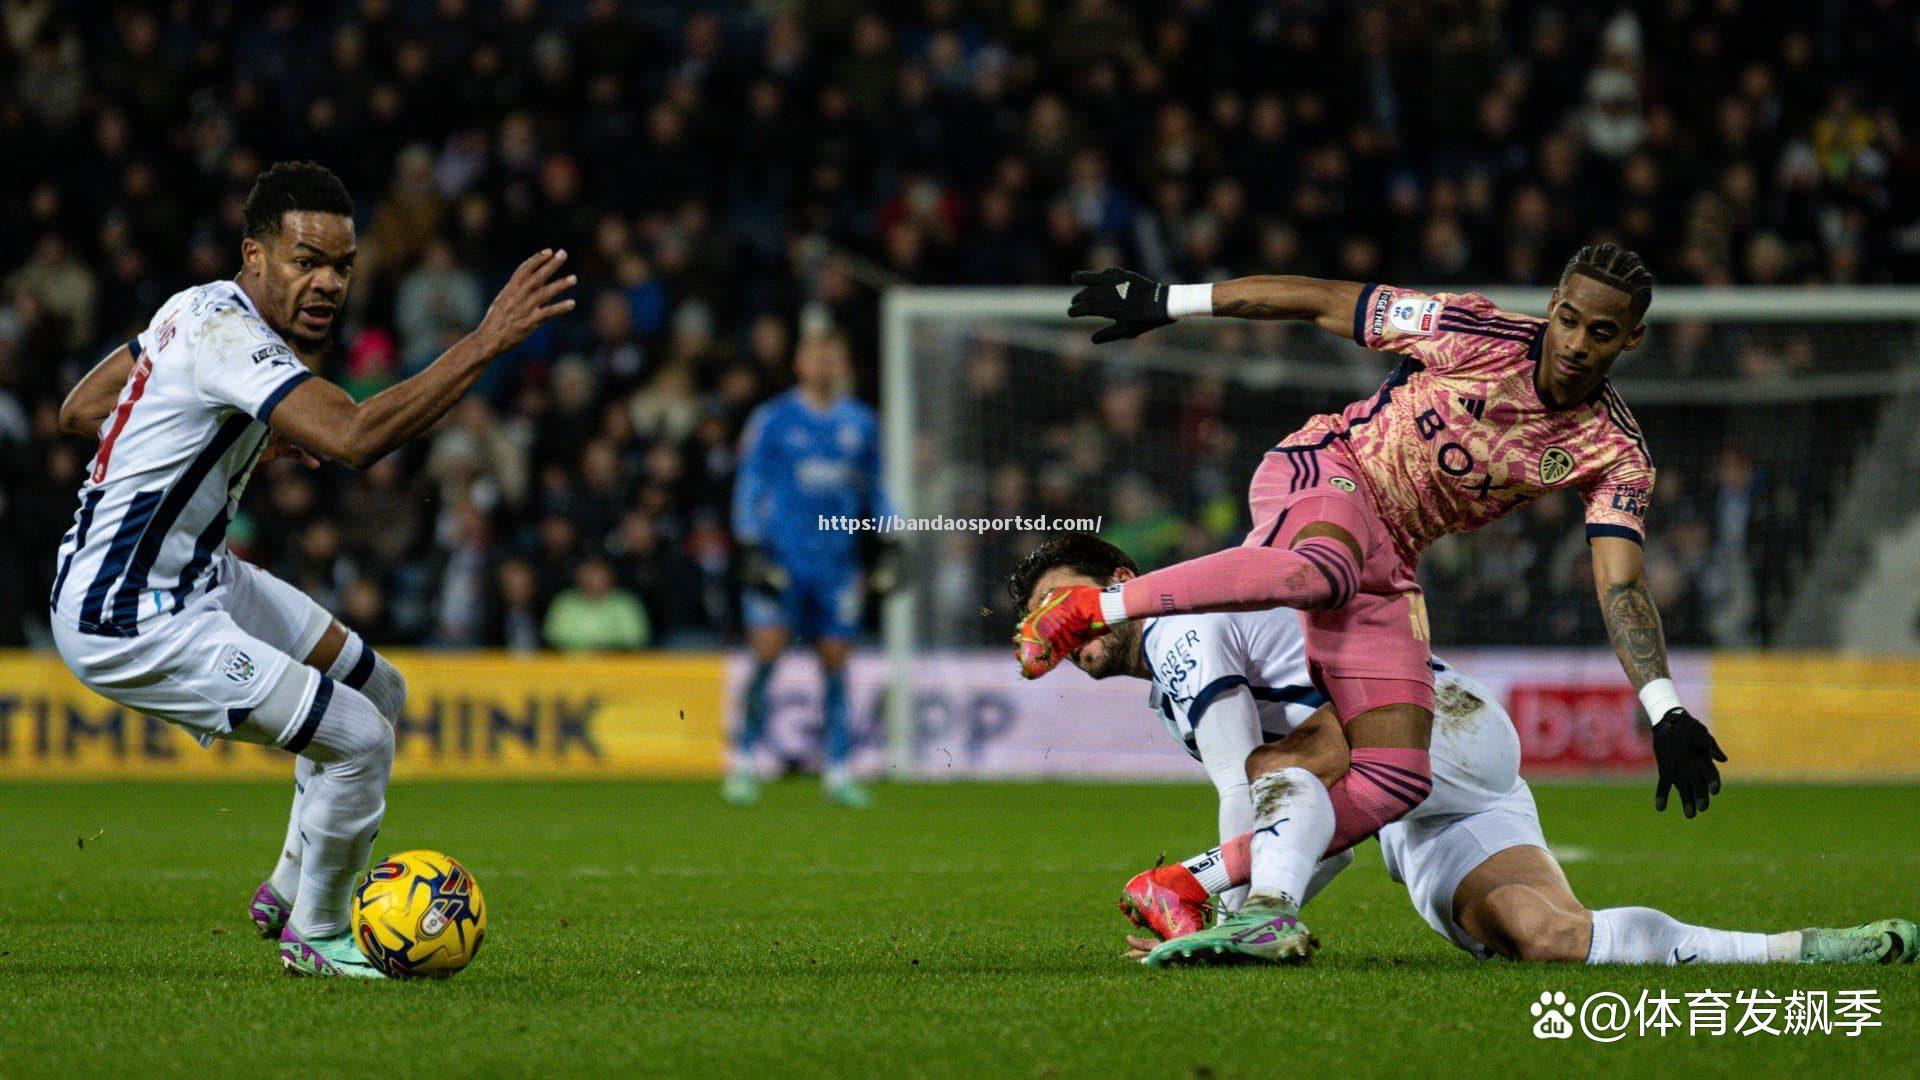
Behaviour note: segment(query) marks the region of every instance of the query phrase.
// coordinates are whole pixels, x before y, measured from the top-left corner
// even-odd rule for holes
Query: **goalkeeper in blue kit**
[[[857,633],[868,592],[889,592],[898,581],[898,547],[878,534],[839,527],[824,519],[875,519],[891,514],[881,491],[877,419],[873,410],[850,396],[851,367],[847,342],[836,329],[815,329],[804,334],[795,355],[796,387],[761,404],[745,425],[733,504],[734,529],[741,546],[738,562],[744,618],[754,663],[723,794],[730,803],[751,804],[760,794],[755,759],[768,720],[767,686],[777,661],[792,640],[813,643],[822,666],[823,792],[828,799],[847,806],[865,806],[870,797],[851,777],[846,670],[851,641]],[[863,549],[873,549],[871,570],[862,574]]]

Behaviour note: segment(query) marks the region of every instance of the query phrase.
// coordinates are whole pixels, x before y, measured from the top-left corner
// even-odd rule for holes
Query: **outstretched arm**
[[[1083,286],[1070,303],[1069,316],[1106,318],[1114,321],[1093,334],[1095,344],[1133,337],[1185,317],[1210,315],[1260,320],[1307,320],[1329,332],[1350,340],[1354,332],[1354,312],[1365,287],[1361,283],[1282,275],[1245,277],[1215,284],[1169,286],[1127,269],[1111,269],[1075,272],[1072,283]]]
[[[1309,321],[1328,332],[1351,341],[1354,325],[1354,312],[1364,286],[1360,283],[1299,276],[1268,275],[1241,278],[1202,287],[1210,290],[1211,314],[1255,320],[1290,320]]]
[[[1663,629],[1645,579],[1643,548],[1633,540],[1612,536],[1596,536],[1591,541],[1595,580],[1605,623],[1618,659],[1652,720],[1654,748],[1659,770],[1655,810],[1664,810],[1669,789],[1677,786],[1687,818],[1708,808],[1711,795],[1719,794],[1720,781],[1715,761],[1727,761],[1710,732],[1682,706],[1670,675]]]
[[[341,387],[321,379],[309,379],[294,388],[271,413],[270,426],[302,449],[358,469],[367,467],[431,427],[466,393],[491,361],[519,344],[540,325],[573,309],[575,300],[560,298],[577,280],[573,275],[553,280],[566,260],[566,252],[542,251],[522,263],[489,308],[479,327],[451,347],[426,369],[357,405]]]
[[[133,351],[123,344],[107,355],[76,384],[61,405],[58,416],[58,425],[62,432],[79,435],[95,434],[112,410],[125,386],[134,363]]]

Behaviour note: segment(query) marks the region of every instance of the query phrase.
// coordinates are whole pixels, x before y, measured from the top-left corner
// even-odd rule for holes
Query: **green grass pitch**
[[[758,809],[728,809],[710,784],[400,783],[377,853],[424,845],[453,852],[475,871],[490,904],[490,939],[473,968],[450,982],[363,985],[289,979],[242,919],[243,904],[277,850],[288,793],[281,784],[0,784],[0,1075],[560,1075],[610,1071],[687,1075],[1322,1076],[1342,1067],[1361,1075],[1834,1075],[1841,1069],[1904,1071],[1920,1058],[1920,973],[1911,968],[1576,968],[1473,962],[1428,931],[1381,869],[1375,845],[1308,912],[1326,947],[1309,969],[1147,971],[1117,958],[1125,925],[1112,903],[1121,882],[1160,853],[1189,854],[1211,831],[1214,797],[1205,786],[964,785],[886,788],[866,813],[825,807],[811,784],[776,785]],[[1538,789],[1548,836],[1580,854],[1568,873],[1590,906],[1649,903],[1690,921],[1762,930],[1920,912],[1909,823],[1920,820],[1920,788],[1731,785],[1702,819],[1652,813],[1648,785]],[[1877,989],[1884,1026],[1861,1035],[1631,1036],[1613,1045],[1533,1039],[1528,1005],[1542,992],[1661,989]]]

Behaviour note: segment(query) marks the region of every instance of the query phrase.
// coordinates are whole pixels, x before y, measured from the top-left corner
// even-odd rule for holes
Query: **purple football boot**
[[[291,904],[279,896],[268,881],[263,881],[256,890],[248,906],[248,917],[255,927],[258,934],[264,940],[277,941],[290,916]]]

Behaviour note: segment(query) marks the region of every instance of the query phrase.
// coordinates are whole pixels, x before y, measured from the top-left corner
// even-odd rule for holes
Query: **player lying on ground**
[[[1426,614],[1414,573],[1420,553],[1441,535],[1475,529],[1537,497],[1564,488],[1581,492],[1604,619],[1622,665],[1652,717],[1659,772],[1656,809],[1677,785],[1686,815],[1705,809],[1720,783],[1714,760],[1725,760],[1711,734],[1682,707],[1668,671],[1663,631],[1643,576],[1642,521],[1655,473],[1638,427],[1605,377],[1622,352],[1641,342],[1653,279],[1636,255],[1605,244],[1582,249],[1566,264],[1543,319],[1501,311],[1478,293],[1425,295],[1394,287],[1296,277],[1254,277],[1214,285],[1168,287],[1126,270],[1081,273],[1069,315],[1112,319],[1093,336],[1096,343],[1136,336],[1190,314],[1305,320],[1366,346],[1406,356],[1375,397],[1310,421],[1267,454],[1250,484],[1253,529],[1240,547],[1165,568],[1104,589],[1078,585],[1054,590],[1032,603],[1016,634],[1023,675],[1037,678],[1104,632],[1148,616],[1293,607],[1305,613],[1305,651],[1315,684],[1325,689],[1351,747],[1351,769],[1329,788],[1315,778],[1282,786],[1271,800],[1255,800],[1259,834],[1293,853],[1270,907],[1249,905],[1236,917],[1247,930],[1266,920],[1293,920],[1312,862],[1323,850],[1347,848],[1418,805],[1432,787],[1429,741],[1433,701]],[[1304,952],[1314,940],[1301,928],[1289,934]]]
[[[1437,661],[1432,794],[1378,835],[1388,870],[1432,928],[1477,957],[1602,962],[1911,961],[1920,939],[1911,922],[1891,919],[1846,930],[1812,929],[1768,935],[1689,926],[1650,908],[1585,909],[1546,847],[1529,787],[1517,774],[1521,748],[1511,722],[1490,691]],[[1071,660],[1093,677],[1128,676],[1151,680],[1149,702],[1175,736],[1200,760],[1219,792],[1222,845],[1188,860],[1137,874],[1123,890],[1122,911],[1165,943],[1130,936],[1131,954],[1156,966],[1195,962],[1287,959],[1295,935],[1206,927],[1212,895],[1229,912],[1250,882],[1257,896],[1273,887],[1272,860],[1293,857],[1241,829],[1253,813],[1250,799],[1270,796],[1275,785],[1336,778],[1348,768],[1349,748],[1324,700],[1309,684],[1299,617],[1292,611],[1273,609],[1253,613],[1185,615],[1131,622],[1077,649]],[[1014,603],[1023,606],[1061,584],[1108,585],[1135,577],[1138,569],[1124,552],[1091,536],[1070,533],[1047,543],[1023,560],[1009,581]],[[1346,848],[1310,866],[1299,902],[1304,904],[1353,859]]]
[[[336,176],[313,163],[280,163],[262,174],[247,198],[239,275],[176,293],[133,341],[110,354],[72,390],[59,415],[63,430],[100,437],[73,527],[61,541],[51,602],[53,636],[64,662],[88,688],[129,709],[178,724],[205,746],[223,738],[278,746],[295,755],[295,793],[282,854],[269,879],[257,888],[248,914],[264,936],[278,941],[284,967],[301,974],[379,977],[351,941],[347,906],[381,821],[405,683],[398,670],[304,594],[227,551],[226,529],[253,468],[268,452],[318,456],[362,469],[426,430],[465,394],[491,360],[520,343],[542,323],[572,309],[564,252],[543,251],[519,266],[475,329],[419,374],[359,403],[313,372],[327,352],[347,293],[356,252],[352,201]]]

